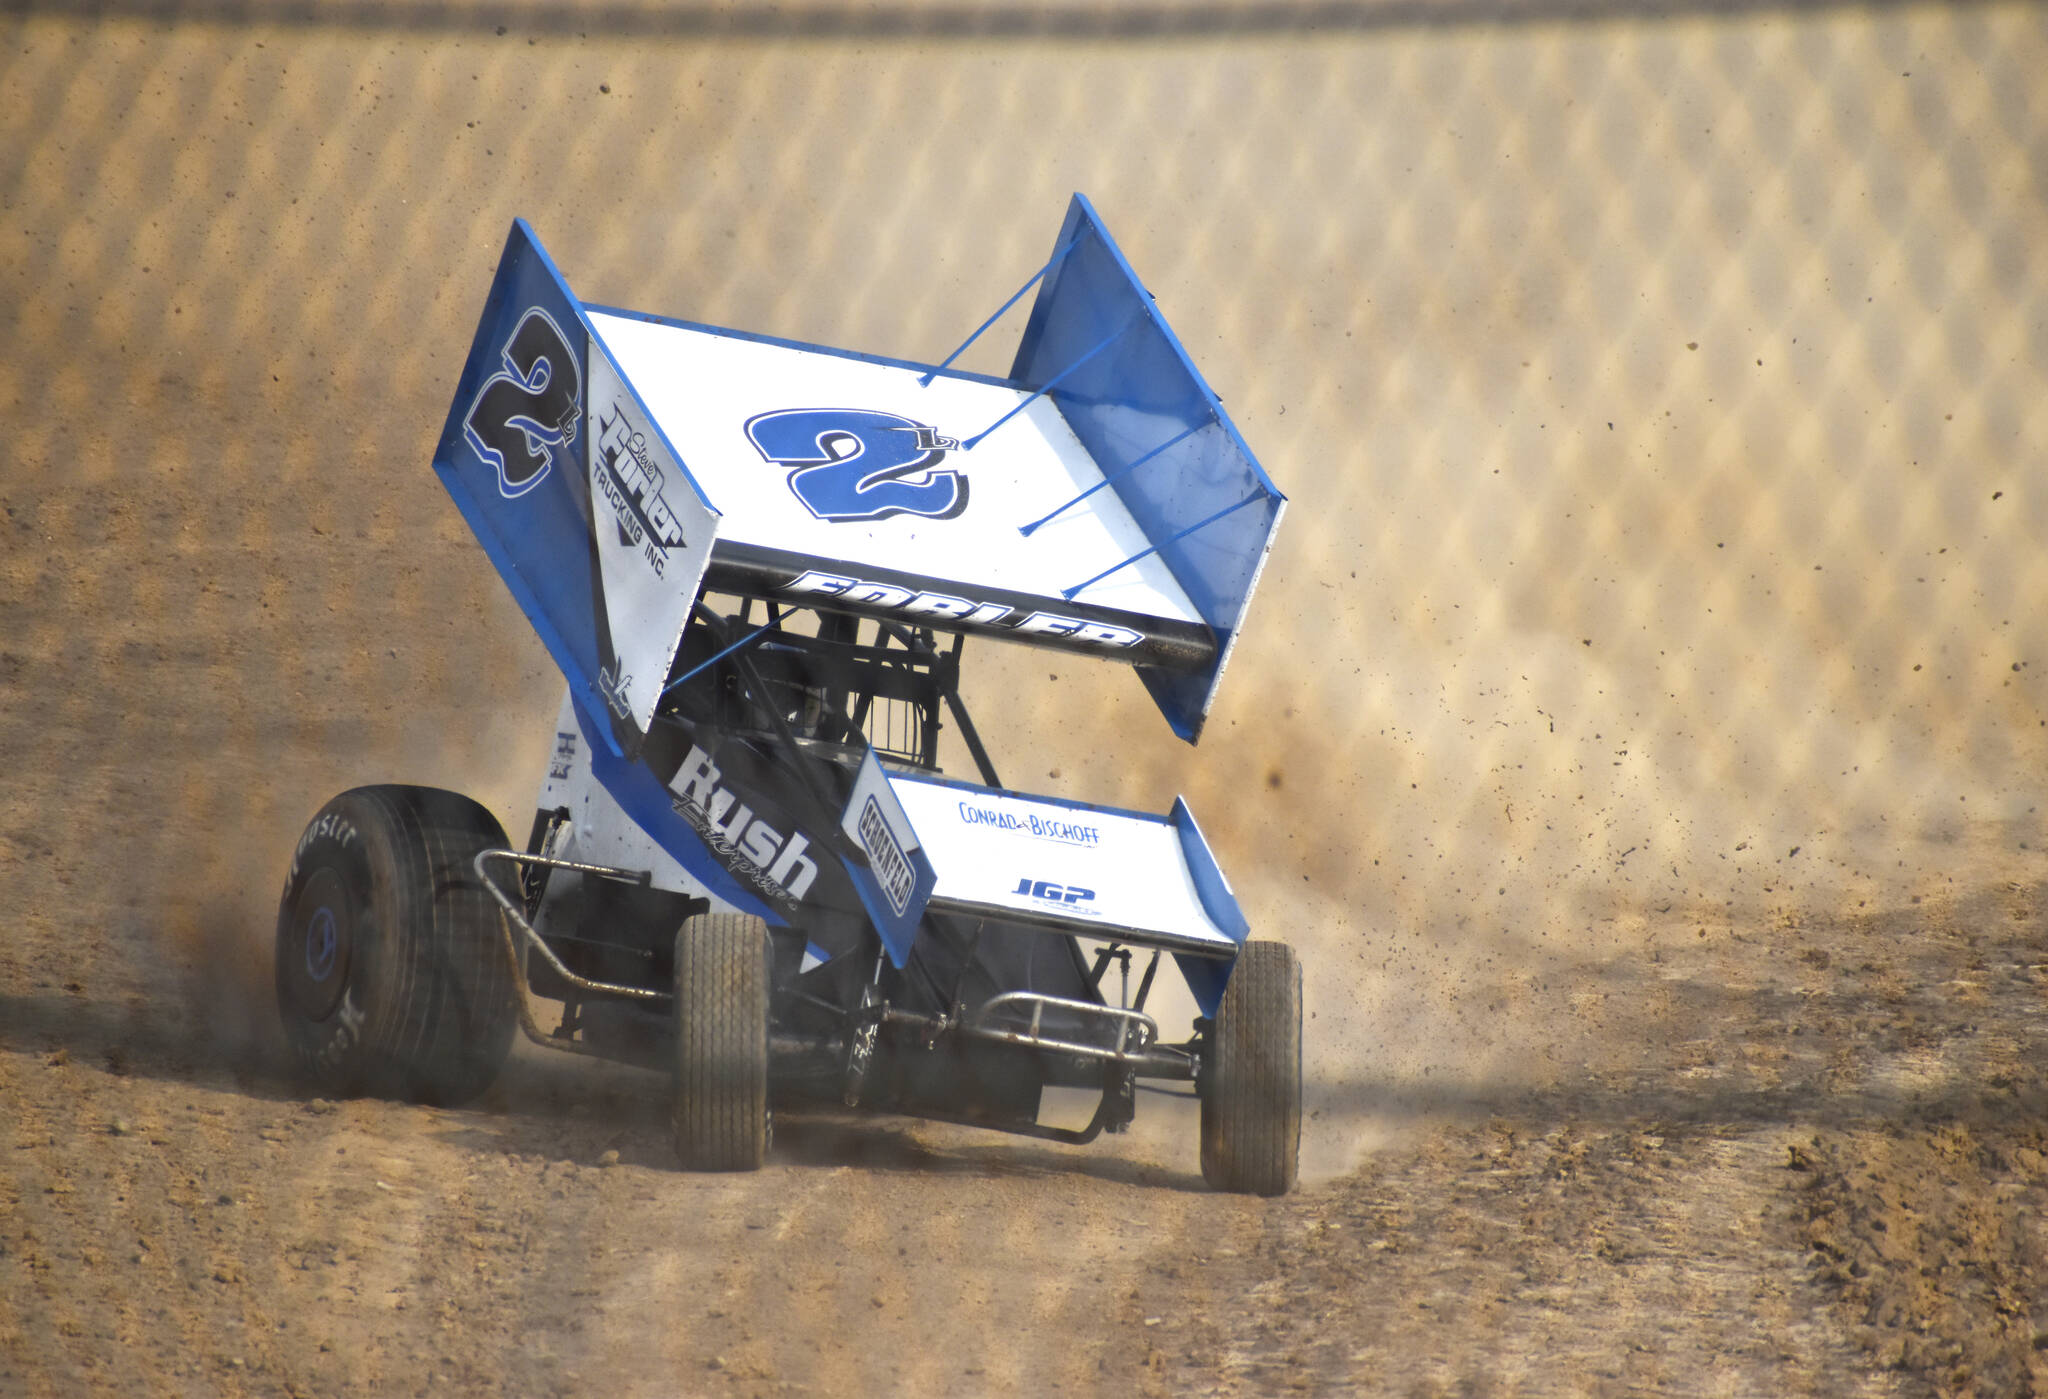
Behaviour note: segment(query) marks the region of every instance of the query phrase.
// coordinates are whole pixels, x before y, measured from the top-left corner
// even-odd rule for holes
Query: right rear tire
[[[1283,942],[1251,941],[1242,947],[1208,1037],[1201,1086],[1201,1161],[1204,1178],[1212,1187],[1229,1192],[1276,1196],[1290,1191],[1297,1177],[1302,1098],[1301,1037],[1301,971],[1293,950]]]
[[[772,946],[763,920],[736,914],[704,914],[686,920],[677,936],[675,961],[676,1031],[672,1108],[674,1139],[682,1165],[689,1170],[733,1171],[758,1169],[765,1161],[770,1132],[767,1092]]]

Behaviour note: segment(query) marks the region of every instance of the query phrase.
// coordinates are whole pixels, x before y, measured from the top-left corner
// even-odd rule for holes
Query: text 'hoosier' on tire
[[[311,820],[296,848],[280,904],[276,948],[276,990],[285,1034],[297,1067],[323,1091],[336,1096],[375,1094],[451,1106],[475,1097],[491,1084],[506,1058],[517,1020],[516,987],[502,932],[500,908],[481,884],[472,864],[479,851],[505,846],[503,830],[486,808],[453,792],[403,786],[357,788],[335,797]]]
[[[1208,1037],[1200,1096],[1202,1172],[1207,1183],[1220,1190],[1269,1196],[1285,1194],[1295,1183],[1298,1166],[1302,1094],[1301,971],[1293,949],[1284,943],[1252,940],[1242,947]]]
[[[686,920],[677,935],[675,962],[676,1049],[671,1118],[677,1150],[684,1168],[694,1170],[753,1170],[764,1164],[769,1140],[768,1079],[772,948],[765,923],[757,918],[732,914],[704,914]]]

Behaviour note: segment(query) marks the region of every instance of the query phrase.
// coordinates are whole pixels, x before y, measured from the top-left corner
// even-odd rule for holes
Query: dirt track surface
[[[1200,1187],[1187,1114],[1153,1110],[1131,1139],[1078,1153],[945,1128],[817,1113],[781,1115],[772,1164],[757,1176],[692,1178],[672,1169],[659,1077],[521,1054],[486,1104],[465,1111],[302,1100],[255,1046],[210,1043],[202,993],[190,1010],[35,977],[59,957],[46,943],[3,1000],[6,1329],[0,1371],[9,1392],[383,1393],[431,1391],[715,1393],[1000,1391],[1813,1394],[2031,1393],[2048,1377],[2040,1054],[2048,954],[2039,859],[2013,846],[1994,862],[2033,871],[2030,882],[1965,885],[1949,897],[1708,944],[1685,928],[1655,928],[1636,956],[1555,970],[1568,994],[1535,992],[1563,1014],[1598,999],[1603,1026],[1543,1092],[1495,1094],[1482,1085],[1321,1085],[1323,1106],[1389,1132],[1363,1165],[1274,1203],[1218,1197]]]
[[[2035,7],[1693,8],[1663,21],[1568,5],[1496,26],[1484,4],[1320,34],[1280,20],[1179,36],[1061,21],[1009,42],[823,4],[806,23],[729,35],[620,5],[632,34],[580,27],[575,6],[440,7],[310,9],[120,7],[97,24],[29,7],[0,25],[0,814],[0,1394],[780,1393],[2029,1394],[2047,1387],[2048,712],[2031,669],[2048,653],[2043,307],[2045,30]],[[936,359],[1042,259],[1072,189],[1088,190],[1294,506],[1202,747],[1173,743],[1129,677],[982,649],[965,686],[1006,778],[1054,794],[1162,811],[1184,789],[1261,933],[1294,940],[1308,969],[1310,1110],[1302,1191],[1272,1203],[1206,1193],[1184,1103],[1145,1099],[1136,1131],[1082,1152],[896,1120],[785,1113],[761,1174],[692,1178],[670,1167],[660,1078],[525,1051],[473,1108],[311,1102],[280,1071],[268,962],[275,894],[301,823],[340,787],[400,780],[467,790],[523,831],[559,682],[425,466],[506,225],[526,215],[585,298],[904,356]]]

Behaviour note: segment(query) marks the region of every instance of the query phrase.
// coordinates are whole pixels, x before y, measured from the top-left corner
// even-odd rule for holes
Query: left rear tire
[[[460,1104],[484,1092],[502,1068],[517,1023],[516,988],[503,936],[500,908],[480,884],[472,862],[485,849],[505,847],[505,835],[490,811],[454,792],[408,786],[374,786],[343,792],[315,814],[298,843],[279,907],[275,978],[283,1030],[296,1066],[322,1091],[333,1096],[378,1095],[444,1105]]]

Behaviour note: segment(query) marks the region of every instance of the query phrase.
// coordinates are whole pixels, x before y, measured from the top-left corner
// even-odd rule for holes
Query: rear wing
[[[617,751],[637,751],[699,588],[1121,660],[1135,666],[1176,733],[1197,739],[1284,505],[1085,200],[1076,195],[1006,380],[928,366],[579,303],[523,221],[515,223],[435,458],[437,470],[589,712],[609,714]]]

